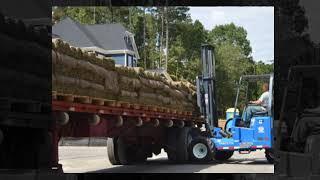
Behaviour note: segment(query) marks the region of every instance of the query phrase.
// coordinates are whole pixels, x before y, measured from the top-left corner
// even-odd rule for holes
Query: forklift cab
[[[272,117],[273,115],[273,74],[265,74],[261,75],[249,75],[241,76],[238,85],[236,98],[234,106],[235,111],[238,108],[243,109],[242,114],[245,112],[248,107],[253,106],[257,106],[257,105],[249,103],[249,92],[250,84],[260,82],[264,82],[264,83],[268,82],[269,86],[269,94],[270,94],[267,108],[264,110],[253,113],[250,121],[245,122],[241,117],[242,116],[236,116],[236,112],[234,112],[234,117],[235,117],[234,121],[234,126],[243,127],[249,127],[252,122],[252,118],[256,117],[260,117],[267,116]],[[226,125],[229,123],[227,121]],[[230,118],[228,121],[231,121]],[[242,101],[242,103],[239,102]]]
[[[273,74],[266,74],[262,75],[247,75],[241,77],[238,85],[237,94],[235,102],[235,109],[239,108],[239,102],[244,102],[243,110],[252,105],[247,103],[249,94],[248,93],[248,88],[249,82],[255,82],[260,81],[265,82],[269,82],[269,91],[270,95],[269,98],[268,107],[266,111],[259,112],[254,114],[248,124],[244,124],[241,117],[234,112],[234,118],[227,120],[224,131],[230,136],[226,137],[220,136],[218,134],[219,130],[217,127],[215,131],[217,135],[213,140],[216,148],[221,151],[230,151],[249,152],[261,149],[266,149],[266,156],[269,162],[272,163],[272,158],[268,156],[268,152],[271,150],[273,142],[273,108],[272,104],[273,98],[272,99],[273,91]],[[242,97],[247,101],[243,101]],[[244,93],[239,91],[243,91],[244,89]]]

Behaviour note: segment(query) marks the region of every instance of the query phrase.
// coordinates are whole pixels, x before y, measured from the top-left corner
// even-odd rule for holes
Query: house
[[[93,52],[99,57],[110,57],[114,60],[116,65],[119,65],[131,67],[136,67],[139,56],[137,48],[134,39],[134,35],[126,30],[125,27],[120,24],[116,23],[110,24],[101,24],[87,25],[81,24],[68,17],[53,25],[52,30],[52,34],[53,38],[58,37],[69,43],[70,45],[81,48],[83,50],[89,52]]]

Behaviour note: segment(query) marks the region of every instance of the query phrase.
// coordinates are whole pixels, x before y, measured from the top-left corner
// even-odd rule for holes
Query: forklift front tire
[[[189,155],[191,162],[201,163],[199,162],[207,162],[212,160],[212,153],[211,149],[212,149],[209,144],[207,139],[202,137],[200,137],[191,141],[191,142],[188,149]]]

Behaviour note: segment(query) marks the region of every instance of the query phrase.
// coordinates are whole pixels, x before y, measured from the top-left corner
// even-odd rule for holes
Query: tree
[[[249,40],[247,38],[247,31],[242,27],[236,26],[233,22],[229,24],[216,26],[210,33],[209,31],[209,40],[210,38],[212,44],[219,45],[219,44],[227,42],[235,45],[240,47],[245,56],[249,57],[252,51]]]
[[[221,44],[215,48],[216,62],[216,69],[217,75],[216,79],[217,85],[217,93],[219,95],[217,100],[219,104],[219,109],[224,112],[227,108],[232,107],[236,96],[236,83],[242,75],[249,74],[253,74],[250,71],[252,64],[247,58],[240,47],[230,43],[230,42],[221,43]]]

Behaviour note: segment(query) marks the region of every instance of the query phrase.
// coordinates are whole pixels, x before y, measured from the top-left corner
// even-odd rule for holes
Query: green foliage
[[[211,43],[216,45],[220,45],[222,43],[228,43],[232,44],[241,48],[243,54],[248,57],[251,54],[252,50],[249,40],[247,38],[247,32],[243,27],[239,27],[234,24],[235,23],[231,23],[229,24],[216,26],[210,33],[209,31],[209,38]]]

